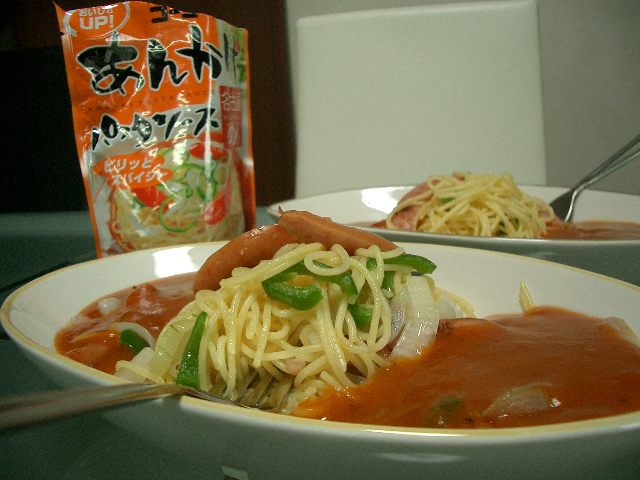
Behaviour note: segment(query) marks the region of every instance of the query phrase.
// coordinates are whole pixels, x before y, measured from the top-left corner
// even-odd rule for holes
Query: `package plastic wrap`
[[[255,191],[251,138],[248,41],[247,31],[205,14],[184,12],[170,7],[133,1],[66,11],[56,5],[71,99],[76,143],[95,235],[98,256],[169,245],[228,239],[255,226]]]

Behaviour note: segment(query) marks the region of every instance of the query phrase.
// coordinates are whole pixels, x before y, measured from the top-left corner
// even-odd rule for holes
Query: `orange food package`
[[[135,250],[188,243],[228,239],[254,227],[256,219],[255,188],[251,140],[248,40],[247,31],[205,14],[184,12],[170,7],[137,1],[65,11],[56,5],[71,99],[76,146],[84,181],[99,257]]]

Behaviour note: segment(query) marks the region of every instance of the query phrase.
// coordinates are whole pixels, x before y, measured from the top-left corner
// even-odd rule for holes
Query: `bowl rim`
[[[311,432],[331,436],[360,436],[370,441],[431,444],[445,442],[461,443],[467,445],[481,445],[535,441],[539,442],[607,435],[618,432],[640,431],[640,410],[606,417],[536,426],[487,429],[433,429],[326,421],[292,416],[269,412],[239,408],[190,397],[181,397],[177,399],[186,410],[220,420],[231,420],[242,423],[252,423],[270,428],[293,430],[302,433]],[[12,292],[0,306],[0,323],[9,337],[30,360],[32,356],[78,376],[83,380],[96,385],[117,385],[126,381],[73,360],[31,339],[12,322],[11,313],[14,303],[26,292],[43,281],[72,270],[84,268],[92,264],[111,261],[114,257],[105,257],[70,265],[48,273],[29,282]],[[443,245],[436,245],[437,248],[474,251],[489,255],[516,257],[521,261],[547,264],[553,264],[554,268],[559,268],[578,271],[585,275],[595,276],[640,293],[640,287],[611,277],[570,266],[500,251],[489,251],[466,247]],[[226,241],[202,243],[163,247],[120,254],[119,258],[136,255],[147,255],[156,251],[186,247],[221,247]]]

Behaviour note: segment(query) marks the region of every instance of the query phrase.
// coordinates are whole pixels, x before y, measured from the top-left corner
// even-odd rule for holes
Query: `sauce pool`
[[[427,428],[482,428],[515,427],[558,423],[619,414],[640,409],[640,348],[622,337],[609,322],[554,307],[539,307],[520,315],[505,316],[491,321],[448,321],[450,326],[439,333],[431,349],[416,358],[401,360],[378,372],[366,383],[340,391],[329,390],[300,404],[293,413],[298,416],[334,421]]]
[[[560,222],[547,226],[547,231],[543,238],[554,239],[591,240],[633,240],[640,239],[640,224],[631,222],[597,221],[582,221],[580,222],[568,223]]]
[[[582,221],[570,223],[566,223],[556,218],[556,219],[548,224],[546,232],[542,238],[546,239],[561,240],[636,240],[640,239],[640,223],[615,221]],[[383,220],[372,224],[362,222],[362,226],[369,226],[375,228],[387,229],[386,222]]]
[[[421,356],[400,360],[380,370],[366,382],[340,391],[329,389],[299,405],[292,415],[334,421],[429,428],[494,428],[539,425],[602,417],[640,410],[640,346],[624,338],[617,323],[608,319],[599,319],[555,307],[538,307],[521,314],[496,316],[488,320],[474,319],[443,320],[433,346]],[[97,301],[83,309],[79,316],[57,334],[55,344],[57,351],[75,360],[108,373],[114,373],[117,360],[131,360],[133,352],[119,341],[119,331],[113,327],[113,322],[129,322],[142,324],[156,339],[165,324],[193,299],[192,289],[193,275],[187,274],[147,283],[108,296],[118,302],[118,307],[103,315]]]
[[[74,360],[113,375],[118,360],[131,360],[134,355],[131,349],[119,341],[120,331],[109,326],[116,322],[125,322],[136,323],[147,329],[156,340],[162,329],[180,310],[184,306],[194,298],[192,290],[194,274],[185,274],[143,284],[104,297],[119,301],[119,307],[103,316],[96,301],[81,311],[75,320],[58,332],[55,339],[55,347],[57,351]]]

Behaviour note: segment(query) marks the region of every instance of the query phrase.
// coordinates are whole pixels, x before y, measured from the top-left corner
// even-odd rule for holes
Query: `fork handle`
[[[580,191],[597,182],[625,165],[629,162],[640,156],[640,148],[638,151],[628,154],[629,151],[640,144],[640,133],[637,136],[615,153],[608,159],[584,177],[571,188],[570,191]]]
[[[85,412],[104,409],[129,403],[172,395],[182,392],[181,387],[173,384],[142,384],[138,383],[74,389],[15,396],[0,400],[0,431],[17,429],[52,420]]]

